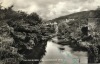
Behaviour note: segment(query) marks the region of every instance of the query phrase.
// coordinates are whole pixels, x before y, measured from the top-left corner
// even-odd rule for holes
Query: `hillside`
[[[91,10],[89,11],[85,11],[74,13],[72,14],[59,17],[52,20],[50,20],[50,22],[53,21],[57,21],[67,19],[80,19],[93,18],[100,18],[100,10]]]
[[[98,59],[96,58],[98,58],[98,54],[100,53],[100,41],[99,43],[100,39],[100,27],[99,29],[100,25],[100,10],[91,10],[89,11],[85,11],[72,14],[64,16],[54,19],[48,22],[57,22],[58,24],[58,37],[59,41],[62,41],[57,43],[64,45],[69,45],[74,49],[72,50],[80,51],[78,50],[84,51],[84,50],[92,53],[88,53],[88,63],[95,63],[100,62],[100,59]],[[74,19],[75,20],[70,20],[70,19]],[[96,61],[93,59],[97,59]]]

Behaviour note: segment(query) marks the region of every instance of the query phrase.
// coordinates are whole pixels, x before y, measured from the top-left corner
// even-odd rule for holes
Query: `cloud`
[[[48,6],[49,12],[47,15],[47,17],[51,18],[51,19],[54,18],[65,15],[71,14],[72,13],[81,11],[82,7],[78,5],[80,5],[80,3],[75,4],[71,1],[72,2],[66,1],[67,2],[63,1],[65,2],[59,2],[55,5],[53,5],[53,4]],[[49,16],[50,16],[51,17],[49,17]]]
[[[53,19],[57,17],[70,14],[76,12],[84,11],[85,9],[85,11],[88,10],[92,10],[97,8],[97,6],[100,6],[100,0],[0,0],[1,3],[2,1],[2,5],[5,7],[8,7],[12,5],[14,5],[13,9],[16,10],[21,10],[27,12],[29,14],[33,12],[35,12],[39,14],[42,18],[47,19]]]
[[[14,1],[15,0],[9,0],[11,1],[7,0],[0,0],[0,1],[2,4],[2,6],[6,8],[12,5]]]
[[[67,1],[63,1],[59,2],[56,4],[49,5],[48,9],[49,7],[49,15],[48,13],[47,17],[52,19],[52,18],[56,18],[57,17],[66,15],[77,12],[91,10],[95,10],[99,5],[100,7],[100,0],[69,0],[71,1],[65,0]],[[49,16],[50,16],[51,17],[49,17]]]
[[[35,12],[36,12],[40,9],[36,2],[35,2],[32,0],[0,0],[1,3],[2,1],[2,6],[6,8],[12,5],[14,5],[13,9],[16,10],[21,10],[26,12],[30,14],[30,13]]]
[[[30,0],[16,0],[13,5],[14,5],[14,8],[12,9],[17,10],[21,10],[27,12],[29,14],[33,12],[37,12],[40,8],[39,7],[34,1]]]
[[[67,4],[64,2],[59,2],[58,4],[54,5],[50,5],[48,6],[49,12],[47,15],[47,17],[51,16],[51,18],[55,16],[56,17],[59,15],[64,14],[62,13],[66,10],[64,8],[66,7],[63,7]]]

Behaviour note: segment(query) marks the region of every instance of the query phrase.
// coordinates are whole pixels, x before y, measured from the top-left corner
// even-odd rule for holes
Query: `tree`
[[[100,6],[99,7],[98,5],[97,10],[100,10]]]

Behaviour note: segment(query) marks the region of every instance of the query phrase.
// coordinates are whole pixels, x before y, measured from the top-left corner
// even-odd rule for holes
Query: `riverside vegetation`
[[[59,42],[57,43],[64,45],[70,45],[70,47],[72,47],[74,51],[87,51],[88,53],[88,62],[91,63],[99,63],[100,61],[100,27],[99,29],[100,25],[100,8],[99,8],[95,10],[93,10],[80,12],[72,14],[65,16],[60,17],[53,20],[49,20],[51,21],[59,23],[58,24],[58,38]]]
[[[3,10],[1,6],[0,9],[0,63],[3,64],[3,63],[8,64],[38,64],[41,59],[42,57],[45,53],[46,52],[45,47],[47,43],[47,40],[51,38],[50,35],[54,33],[55,32],[55,28],[53,26],[49,25],[44,25],[42,18],[40,18],[38,14],[34,13],[32,13],[29,15],[24,12],[20,11],[14,11],[12,10],[13,6],[12,6],[10,7],[4,9]],[[98,28],[100,25],[100,11],[98,8],[97,10],[87,11],[85,11],[73,14],[66,16],[65,16],[52,20],[52,22],[57,22],[58,28],[57,34],[56,35],[59,40],[59,42],[57,43],[64,45],[70,45],[70,47],[72,47],[74,51],[85,51],[89,52],[88,55],[88,62],[91,63],[96,63],[100,62],[100,54],[99,56],[100,50],[99,52],[100,46],[99,42],[100,40],[100,29]],[[40,60],[38,61],[23,61],[26,60],[33,60],[35,59]],[[67,19],[71,22],[66,22],[66,18]],[[69,19],[74,19],[72,20]]]
[[[13,6],[3,9],[2,10],[2,6],[0,6],[0,63],[3,64],[3,63],[6,64],[30,64],[35,63],[35,64],[39,62],[42,57],[45,53],[45,49],[46,43],[49,37],[43,37],[46,36],[44,31],[45,29],[42,23],[42,18],[40,18],[38,14],[34,13],[34,12],[29,15],[24,12],[20,11],[14,11],[12,10]],[[23,61],[26,60],[35,60],[33,59],[38,59],[38,61],[36,62],[32,61],[28,62],[29,61]]]

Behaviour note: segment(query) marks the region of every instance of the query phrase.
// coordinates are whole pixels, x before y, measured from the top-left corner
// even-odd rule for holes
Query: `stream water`
[[[63,46],[59,44],[56,44],[58,43],[51,41],[53,40],[51,40],[47,42],[46,51],[46,52],[42,59],[41,60],[43,61],[38,64],[88,64],[88,61],[87,52],[79,51],[73,51],[72,48],[71,48],[67,45]],[[56,39],[55,38],[55,40],[56,40]]]

